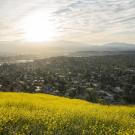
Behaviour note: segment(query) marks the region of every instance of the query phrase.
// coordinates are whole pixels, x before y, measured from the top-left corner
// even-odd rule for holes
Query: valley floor
[[[2,93],[1,91],[0,96],[0,135],[44,135],[42,134],[49,135],[135,135],[135,106],[115,106],[109,105],[111,106],[97,104],[93,104],[82,100],[76,99],[71,99],[55,96],[44,94],[37,94],[15,93]]]

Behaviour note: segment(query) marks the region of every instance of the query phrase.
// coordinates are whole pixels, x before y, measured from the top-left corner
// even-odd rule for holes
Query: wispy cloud
[[[132,35],[131,38],[135,37],[135,0],[48,0],[50,1],[44,0],[12,0],[14,1],[8,0],[0,0],[0,18],[3,22],[3,24],[7,24],[7,26],[6,27],[2,25],[0,27],[0,35],[5,32],[6,34],[6,31],[15,29],[16,25],[20,19],[24,17],[32,12],[36,10],[41,10],[45,12],[48,10],[50,11],[50,16],[53,22],[57,24],[58,28],[58,32],[64,36],[61,38],[68,37],[69,40],[71,35],[72,36],[71,38],[75,37],[75,40],[79,39],[83,40],[82,41],[87,39],[81,37],[86,37],[89,42],[91,38],[95,39],[96,34],[97,35],[101,35],[103,42],[104,41],[108,40],[107,37],[111,35],[113,40],[117,40],[116,35],[124,38],[127,34]],[[10,33],[7,33],[6,36],[10,36]],[[1,36],[0,39],[1,41],[4,36]],[[130,36],[128,36],[129,40],[130,43]],[[104,36],[102,37],[102,35],[108,35],[108,36]],[[20,32],[18,29],[18,33]]]

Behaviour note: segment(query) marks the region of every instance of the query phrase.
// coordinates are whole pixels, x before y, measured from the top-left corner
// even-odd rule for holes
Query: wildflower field
[[[115,106],[109,105],[111,106],[97,104],[93,104],[82,100],[75,99],[71,99],[55,96],[44,94],[35,94],[13,93],[0,93],[0,135],[135,135],[135,106]]]

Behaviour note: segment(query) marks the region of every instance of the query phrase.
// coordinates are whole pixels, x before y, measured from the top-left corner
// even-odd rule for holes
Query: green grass
[[[135,135],[135,106],[109,106],[94,104],[81,100],[64,98],[45,94],[35,94],[13,93],[0,93],[0,135],[41,135],[45,134],[46,135]]]

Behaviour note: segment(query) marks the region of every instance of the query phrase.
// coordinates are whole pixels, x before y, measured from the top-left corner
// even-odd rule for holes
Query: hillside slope
[[[71,99],[60,97],[44,94],[29,94],[19,93],[21,94],[15,93],[0,93],[0,134],[3,135],[44,135],[42,134],[49,135],[135,135],[135,107],[117,106],[106,106],[97,104],[93,104],[82,100],[75,99]]]

